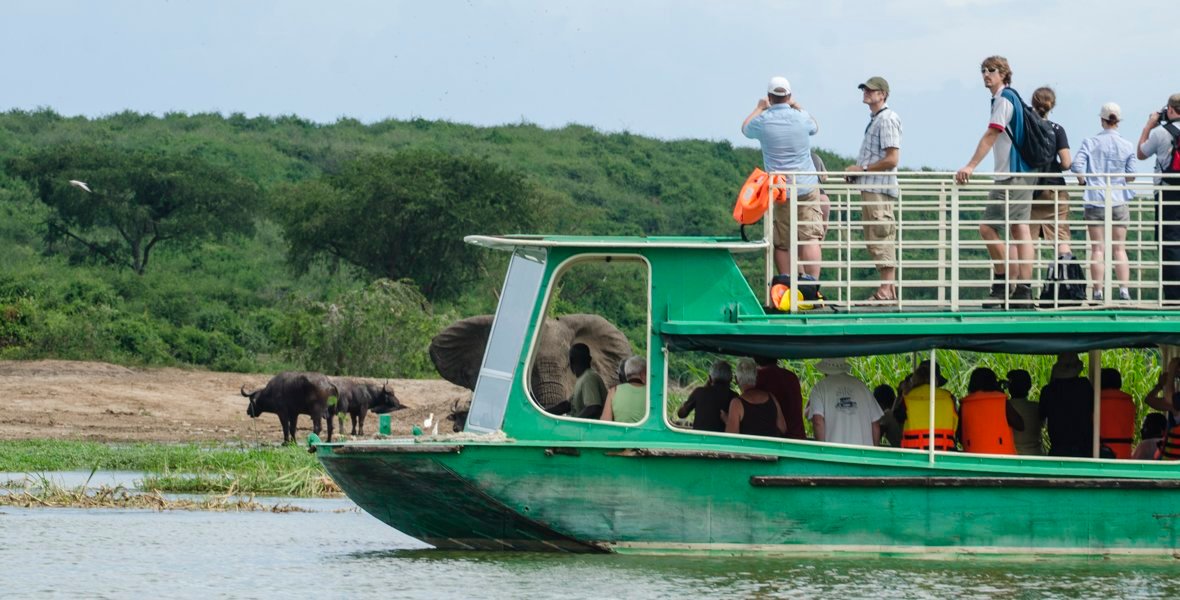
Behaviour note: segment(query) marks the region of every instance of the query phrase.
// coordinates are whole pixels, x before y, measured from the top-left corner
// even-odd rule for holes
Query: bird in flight
[[[70,185],[81,189],[90,194],[92,191],[85,182],[77,180],[68,180]]]

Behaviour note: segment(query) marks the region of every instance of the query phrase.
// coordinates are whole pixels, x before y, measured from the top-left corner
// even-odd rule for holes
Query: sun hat
[[[775,76],[770,79],[768,86],[768,94],[778,96],[787,96],[791,94],[791,86],[789,81],[785,77],[779,76]]]
[[[1070,353],[1063,353],[1058,355],[1057,360],[1053,366],[1050,375],[1051,379],[1071,379],[1079,376],[1082,370],[1083,366],[1076,354]]]
[[[818,370],[826,375],[844,374],[850,372],[850,367],[846,358],[838,357],[820,359],[816,366]]]

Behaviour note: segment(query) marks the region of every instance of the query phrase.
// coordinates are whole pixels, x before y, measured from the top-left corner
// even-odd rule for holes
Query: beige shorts
[[[1031,206],[1031,222],[1048,221],[1039,225],[1041,237],[1046,240],[1054,240],[1060,243],[1068,243],[1070,239],[1068,193],[1063,190],[1038,190]]]
[[[867,251],[876,264],[878,268],[894,267],[896,263],[896,225],[893,206],[898,199],[889,195],[875,192],[861,191],[861,214]]]
[[[988,197],[990,201],[985,208],[983,215],[983,224],[990,227],[998,232],[1007,228],[1003,225],[1006,220],[1009,226],[1027,224],[1031,217],[1031,203],[1034,191],[1030,189],[993,189],[989,193]],[[1005,185],[1014,184],[1021,185],[1026,182],[1016,177],[1005,180],[997,180],[995,183]],[[1003,203],[1007,195],[1008,203]]]
[[[780,204],[774,204],[774,248],[781,250],[789,250],[790,227],[797,222],[797,240],[801,243],[821,240],[824,233],[824,223],[819,200],[820,194],[818,189],[814,189],[807,194],[799,196],[796,206],[792,207],[790,201]]]

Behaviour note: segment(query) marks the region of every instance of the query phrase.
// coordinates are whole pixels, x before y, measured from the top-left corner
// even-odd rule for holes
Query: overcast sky
[[[1050,116],[1067,129],[1073,149],[1099,130],[1097,113],[1104,102],[1117,101],[1124,110],[1123,135],[1135,142],[1147,116],[1180,88],[1174,62],[1165,60],[1178,33],[1162,2],[914,0],[840,1],[562,1],[193,0],[0,0],[1,110],[49,107],[65,115],[100,116],[128,109],[159,114],[172,111],[296,115],[326,124],[347,116],[367,122],[418,117],[484,125],[529,122],[550,128],[572,123],[669,139],[700,138],[753,146],[738,129],[774,74],[788,76],[798,99],[821,123],[815,145],[853,157],[869,115],[855,86],[873,74],[886,77],[893,88],[890,104],[903,118],[902,166],[954,170],[966,163],[987,123],[989,97],[979,74],[979,62],[989,54],[1005,55],[1014,67],[1014,86],[1027,100],[1039,84],[1056,87],[1059,108]]]

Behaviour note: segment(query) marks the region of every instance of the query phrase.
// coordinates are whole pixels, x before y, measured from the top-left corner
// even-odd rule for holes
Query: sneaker
[[[1094,290],[1092,298],[1094,302],[1100,303],[1104,301],[1104,296],[1102,290]]]
[[[1003,283],[993,283],[991,291],[983,303],[982,307],[986,309],[991,309],[1002,308],[1007,297],[1007,285]]]
[[[1128,289],[1121,289],[1119,292],[1119,301],[1131,302],[1131,296]]]
[[[1020,307],[1026,307],[1032,304],[1032,299],[1031,286],[1028,284],[1016,284],[1009,299],[1012,305]]]

